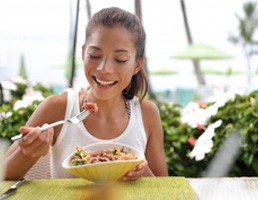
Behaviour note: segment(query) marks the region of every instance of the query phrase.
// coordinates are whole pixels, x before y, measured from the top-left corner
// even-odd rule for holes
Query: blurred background
[[[161,100],[178,102],[183,105],[196,98],[203,99],[210,94],[214,88],[222,88],[239,87],[249,92],[258,88],[257,72],[258,68],[258,40],[257,23],[258,19],[256,1],[250,0],[193,0],[157,0],[93,0],[7,0],[1,0],[0,6],[0,81],[9,80],[20,74],[33,83],[41,83],[54,89],[55,93],[59,93],[69,86],[77,88],[88,87],[84,76],[81,58],[81,47],[84,42],[85,28],[90,16],[104,7],[117,6],[140,15],[147,34],[146,63],[152,88],[151,89]],[[182,59],[179,54],[186,50],[190,44],[205,44],[225,54],[227,57],[216,57],[208,58],[203,55],[196,59],[192,60],[190,55]],[[71,59],[74,51],[75,60]]]

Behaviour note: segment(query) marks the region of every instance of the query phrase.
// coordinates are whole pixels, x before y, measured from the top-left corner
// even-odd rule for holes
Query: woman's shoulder
[[[142,117],[146,133],[148,138],[153,134],[151,133],[156,133],[160,132],[161,122],[160,113],[158,108],[157,106],[154,102],[145,99],[141,101],[140,100],[141,104]]]
[[[149,118],[149,117],[153,117],[159,115],[159,110],[156,104],[153,102],[149,100],[145,99],[141,100],[143,101],[140,101],[142,113],[144,118],[145,116]]]
[[[33,113],[27,123],[28,126],[41,126],[45,123],[51,123],[55,121],[63,119],[66,107],[66,94],[61,94],[59,95],[51,95],[44,99]]]
[[[42,116],[44,116],[48,115],[49,118],[54,118],[56,121],[56,118],[60,118],[59,116],[65,115],[64,114],[66,109],[67,99],[67,94],[63,93],[65,94],[51,95],[49,96],[43,100],[36,110],[36,114],[37,113]]]
[[[42,103],[46,105],[48,105],[48,107],[58,108],[59,107],[64,107],[62,106],[66,105],[67,101],[67,94],[65,93],[61,94],[56,94],[48,96]]]

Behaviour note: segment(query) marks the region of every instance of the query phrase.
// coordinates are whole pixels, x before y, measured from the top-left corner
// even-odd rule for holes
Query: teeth
[[[96,80],[99,84],[103,85],[107,86],[105,85],[110,85],[115,83],[115,81],[102,81],[96,78]]]

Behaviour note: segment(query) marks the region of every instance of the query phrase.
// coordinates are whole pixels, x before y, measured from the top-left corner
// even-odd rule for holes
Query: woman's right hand
[[[39,129],[39,127],[21,127],[19,131],[20,131],[21,134],[24,134],[24,137],[18,141],[18,145],[19,145],[23,154],[27,156],[34,157],[40,157],[48,154],[53,141],[54,132],[53,128],[49,128],[48,130],[41,132]]]

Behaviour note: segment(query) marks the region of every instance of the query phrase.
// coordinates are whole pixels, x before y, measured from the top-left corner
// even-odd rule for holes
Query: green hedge
[[[46,87],[41,84],[38,84],[32,85],[24,80],[23,82],[13,82],[13,84],[17,86],[17,90],[11,90],[9,91],[11,95],[11,99],[7,100],[4,101],[0,107],[0,137],[8,139],[11,142],[10,138],[14,136],[15,135],[19,134],[19,127],[24,126],[29,118],[41,101],[37,100],[33,101],[28,107],[24,108],[14,109],[14,103],[22,99],[24,94],[25,94],[27,89],[33,90],[41,93],[43,97],[46,97],[52,94],[53,94],[53,90],[50,88]]]
[[[239,129],[243,139],[243,145],[239,156],[231,171],[229,176],[254,176],[258,175],[258,143],[257,145],[258,137],[258,91],[254,91],[251,93],[243,96],[237,95],[234,100],[229,100],[224,106],[219,108],[217,114],[210,118],[209,123],[213,123],[220,119],[223,121],[222,125],[215,130],[215,135],[213,139],[214,145],[211,152],[205,156],[204,160],[196,161],[186,156],[192,151],[193,147],[188,141],[189,137],[198,138],[204,131],[194,128],[192,128],[188,125],[180,122],[182,107],[179,105],[171,103],[157,103],[160,109],[164,132],[164,141],[166,158],[169,169],[169,174],[175,176],[173,175],[192,177],[200,177],[207,167],[207,165],[228,134]]]

